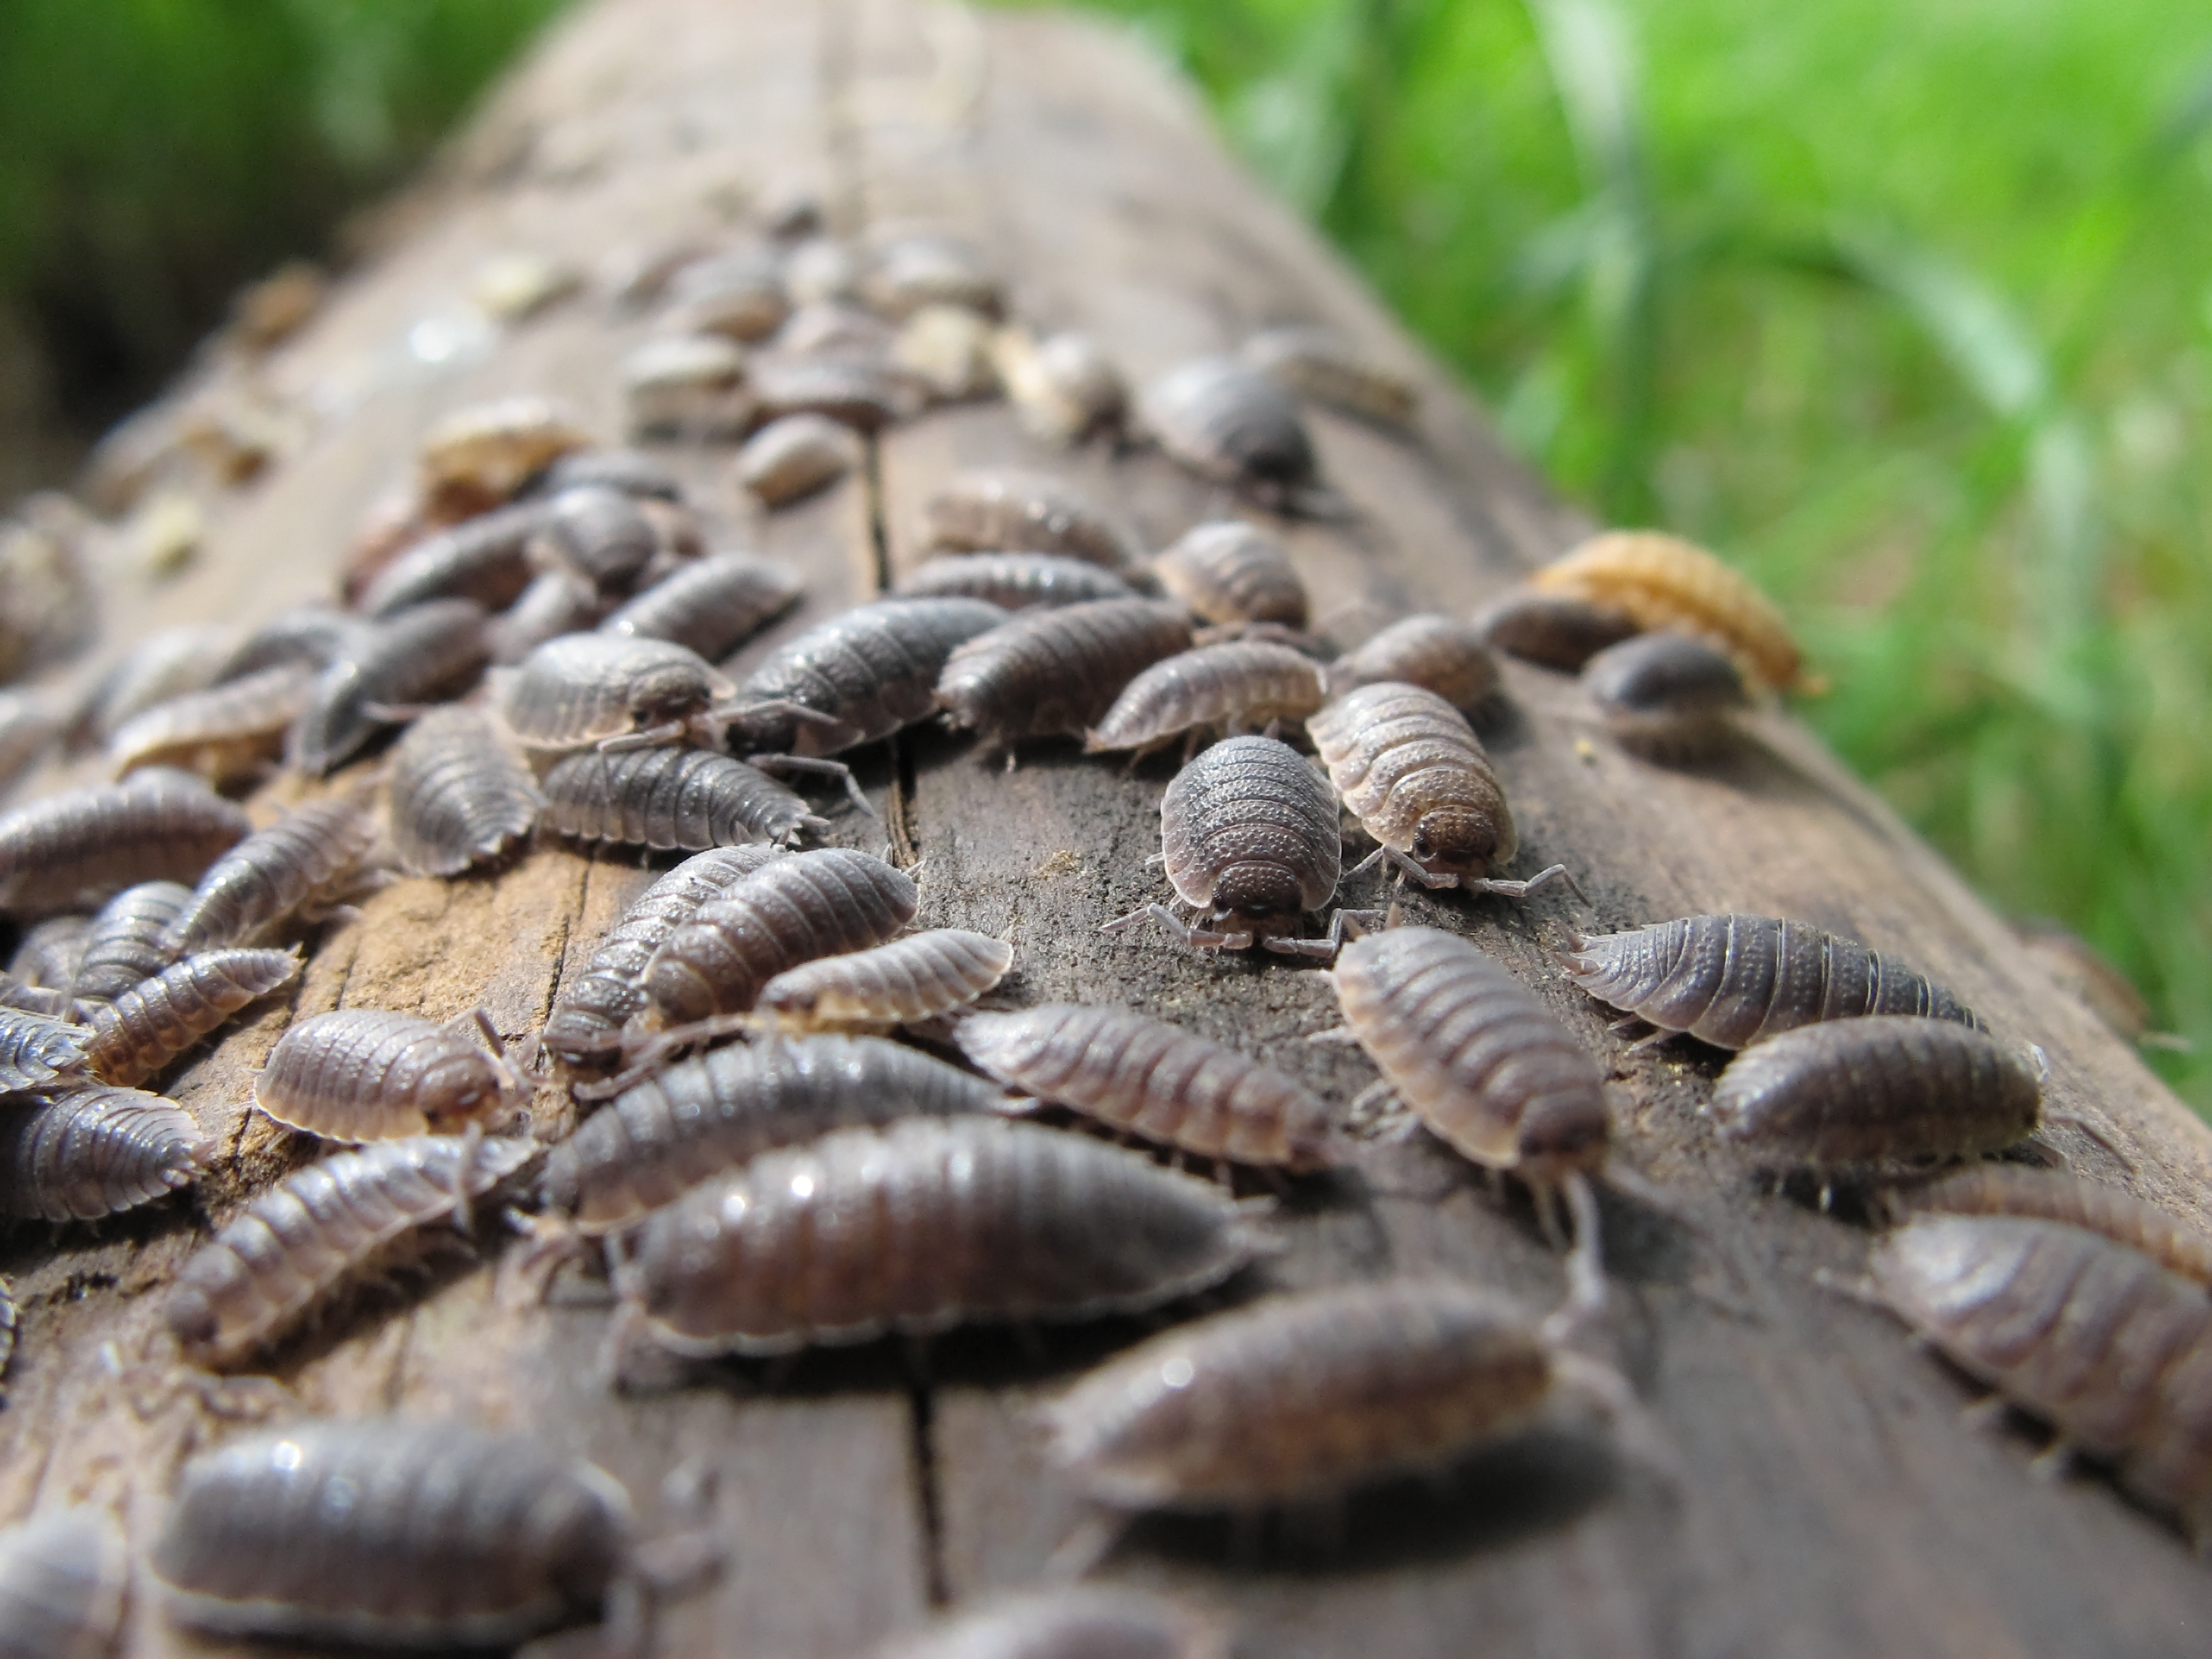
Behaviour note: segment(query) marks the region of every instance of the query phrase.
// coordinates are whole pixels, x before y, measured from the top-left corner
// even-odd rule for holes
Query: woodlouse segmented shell
[[[619,366],[627,434],[633,440],[666,439],[702,442],[731,439],[744,431],[753,414],[753,401],[744,384],[748,353],[733,338],[702,331],[650,338],[628,354]]]
[[[686,720],[709,707],[727,685],[698,654],[671,641],[580,632],[552,639],[533,650],[503,690],[501,711],[508,727],[528,749],[555,751],[579,748],[663,723]]]
[[[311,802],[238,843],[208,869],[187,905],[173,923],[167,941],[186,953],[238,945],[346,880],[375,841],[374,823],[359,805],[348,798]]]
[[[821,490],[851,471],[858,457],[859,445],[849,428],[820,415],[796,413],[762,427],[740,449],[735,465],[739,483],[769,507],[781,507]]]
[[[1084,732],[1104,716],[1132,678],[1158,660],[1190,648],[1190,627],[1180,607],[1144,599],[1097,601],[1024,614],[961,645],[946,660],[935,690],[953,726],[974,729],[989,743],[1005,746],[1022,738]]]
[[[1314,485],[1317,478],[1316,457],[1294,398],[1280,384],[1231,357],[1207,357],[1187,362],[1147,388],[1139,401],[1140,418],[1172,459],[1201,477],[1251,491],[1264,500],[1280,500]]]
[[[489,611],[501,611],[516,601],[532,580],[526,547],[547,520],[549,504],[533,499],[484,513],[431,533],[411,544],[384,567],[362,592],[357,607],[370,617],[384,620],[434,599],[469,599]],[[339,653],[331,651],[316,665],[324,667]]]
[[[85,1050],[90,1071],[106,1083],[131,1087],[151,1078],[243,1008],[290,981],[299,972],[300,960],[292,950],[217,950],[187,957],[91,1012],[92,1037]]]
[[[94,1085],[14,1101],[0,1108],[0,1213],[58,1222],[94,1219],[140,1206],[191,1182],[204,1167],[213,1147],[187,1114],[173,1101],[134,1089]]]
[[[2009,1216],[2046,1220],[2081,1227],[2147,1255],[2171,1272],[2212,1287],[2212,1236],[2118,1189],[2069,1174],[2000,1163],[1983,1163],[1925,1183],[1890,1187],[1881,1194],[1881,1206],[1893,1221],[1924,1215]]]
[[[153,879],[194,881],[229,848],[250,833],[252,825],[243,811],[184,774],[153,768],[121,783],[53,794],[0,817],[0,908],[18,915],[41,915],[100,903],[125,886]]]
[[[552,559],[601,592],[621,592],[645,568],[660,549],[660,538],[644,504],[621,491],[598,485],[569,489],[550,500],[535,545],[549,553]]]
[[[630,1235],[615,1277],[655,1342],[680,1354],[775,1353],[861,1341],[893,1332],[921,1336],[973,1321],[1082,1320],[1161,1305],[1222,1281],[1254,1258],[1261,1240],[1233,1200],[1213,1187],[1088,1139],[1024,1125],[957,1119],[915,1119],[880,1131],[847,1130],[799,1149],[763,1154],[738,1175],[702,1187],[647,1218]]]
[[[786,564],[742,554],[720,554],[687,564],[619,607],[598,625],[601,633],[671,641],[708,659],[719,659],[732,651],[797,603],[802,589],[797,573]]]
[[[1085,561],[1051,554],[998,553],[944,556],[928,560],[898,582],[896,591],[902,596],[920,598],[964,597],[992,604],[1012,612],[1038,606],[1058,606],[1098,599],[1136,598],[1134,591],[1115,573]]]
[[[901,318],[931,305],[958,306],[987,316],[996,316],[1003,306],[1000,283],[975,247],[961,239],[934,234],[902,235],[882,248],[863,275],[862,292],[870,305],[890,317]]]
[[[319,670],[355,648],[366,634],[368,625],[359,617],[318,603],[289,608],[250,634],[225,661],[216,678],[216,684],[228,684],[272,668],[289,666]]]
[[[1300,629],[1306,625],[1309,607],[1306,592],[1279,538],[1240,520],[1224,520],[1195,526],[1152,561],[1150,568],[1163,587],[1207,623],[1270,622]]]
[[[1360,688],[1333,702],[1309,720],[1309,729],[1336,790],[1368,833],[1434,878],[1477,876],[1509,864],[1518,848],[1517,833],[1489,757],[1464,717],[1440,696],[1412,685],[1382,683]]]
[[[1705,639],[1736,659],[1750,676],[1766,687],[1784,690],[1799,683],[1802,658],[1779,611],[1748,580],[1700,547],[1656,532],[1609,532],[1593,538],[1534,574],[1530,584],[1540,592],[1576,598],[1629,615],[1644,631],[1673,630]]]
[[[82,1018],[73,999],[64,991],[27,985],[13,975],[0,970],[0,1006],[58,1019],[72,1020]]]
[[[471,1122],[489,1121],[505,1110],[512,1082],[499,1062],[468,1036],[421,1017],[390,1010],[340,1009],[313,1017],[289,1029],[274,1047],[255,1084],[255,1103],[271,1120],[325,1139],[357,1143],[457,1131]]]
[[[1583,686],[1617,741],[1633,750],[1663,762],[1699,758],[1726,741],[1730,714],[1749,706],[1750,699],[1734,660],[1703,641],[1671,631],[1644,634],[1601,651],[1583,666]]]
[[[713,254],[690,261],[676,271],[670,283],[670,326],[705,331],[747,343],[763,339],[773,334],[789,313],[789,302],[776,261],[764,252],[747,249]]]
[[[913,391],[879,363],[819,357],[794,357],[778,355],[755,360],[750,386],[756,400],[755,419],[763,423],[806,412],[819,415],[864,433],[872,433],[915,412],[919,402]]]
[[[1303,756],[1273,738],[1247,736],[1214,744],[1179,771],[1162,798],[1162,847],[1165,872],[1177,896],[1206,916],[1260,939],[1292,932],[1300,915],[1322,909],[1335,893],[1341,874],[1341,838],[1335,802]]]
[[[827,957],[783,971],[763,985],[757,1006],[789,1030],[880,1030],[927,1020],[971,1003],[995,986],[1012,963],[1012,948],[1003,940],[968,930],[948,928],[925,931],[866,950]]]
[[[192,898],[192,890],[180,882],[160,881],[141,884],[116,895],[92,920],[70,994],[80,1001],[111,1001],[161,972],[177,959],[179,952],[166,942],[169,929]]]
[[[695,748],[657,747],[614,753],[587,751],[561,760],[544,776],[545,820],[560,834],[580,839],[693,851],[763,839],[789,843],[806,832],[829,827],[798,795],[751,766],[718,753]]]
[[[1303,396],[1389,428],[1403,428],[1411,425],[1418,411],[1419,389],[1411,380],[1361,356],[1334,330],[1313,325],[1285,325],[1264,330],[1245,339],[1237,356],[1245,363]]]
[[[1639,623],[1626,613],[1571,595],[1519,587],[1478,612],[1471,623],[1493,648],[1523,659],[1571,673],[1578,672],[1592,655],[1639,632]]]
[[[1032,552],[1077,556],[1118,572],[1135,567],[1141,552],[1132,533],[1074,486],[1048,474],[1008,469],[978,469],[956,474],[928,501],[924,508],[923,542],[930,549],[949,553]]]
[[[248,778],[281,753],[284,733],[305,708],[313,685],[315,672],[302,665],[283,665],[159,704],[126,722],[110,739],[106,757],[111,775],[120,778],[149,765],[173,766],[204,775],[217,786]]]
[[[1472,715],[1491,700],[1500,685],[1500,667],[1476,627],[1438,614],[1421,614],[1392,623],[1331,665],[1328,678],[1332,695],[1340,696],[1361,686],[1386,682],[1409,684],[1434,693],[1463,714]]]
[[[1085,752],[1150,748],[1189,732],[1222,726],[1234,729],[1282,720],[1302,721],[1321,707],[1324,698],[1322,669],[1313,659],[1286,646],[1264,641],[1232,641],[1198,647],[1158,661],[1131,681],[1085,740]]]
[[[470,600],[442,599],[413,606],[376,625],[356,653],[337,659],[319,678],[311,701],[291,731],[287,753],[293,764],[315,776],[326,775],[364,748],[390,721],[377,712],[431,702],[465,689],[484,666],[489,653],[483,609]]]
[[[528,836],[545,803],[543,795],[489,718],[473,709],[458,707],[435,709],[412,726],[394,750],[388,787],[388,815],[392,843],[404,868],[420,875],[452,876],[497,857]]]
[[[93,1034],[89,1028],[55,1017],[15,1007],[0,1008],[0,1093],[40,1088],[66,1074],[84,1072],[90,1060],[86,1049]]]
[[[105,1512],[88,1507],[46,1511],[0,1533],[0,1659],[109,1659],[119,1638],[131,1565],[123,1532]]]

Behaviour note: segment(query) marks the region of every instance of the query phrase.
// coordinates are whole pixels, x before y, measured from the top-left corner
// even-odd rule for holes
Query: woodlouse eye
[[[1418,830],[1413,836],[1411,851],[1417,859],[1426,859],[1434,855],[1435,848],[1425,830]]]

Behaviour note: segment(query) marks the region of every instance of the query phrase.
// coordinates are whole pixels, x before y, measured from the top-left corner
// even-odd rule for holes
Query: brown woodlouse
[[[124,1533],[105,1512],[85,1507],[48,1511],[0,1532],[0,1659],[106,1659],[115,1651],[121,1628],[131,1564]]]
[[[1313,325],[1285,325],[1266,329],[1247,338],[1237,351],[1241,361],[1303,396],[1388,428],[1402,428],[1412,425],[1419,409],[1419,389],[1412,380],[1364,357],[1332,329]]]
[[[0,817],[0,909],[19,916],[37,916],[97,905],[125,886],[155,878],[194,881],[229,848],[252,832],[246,812],[186,775],[167,769],[148,769],[119,784],[89,787],[49,796]]]
[[[1928,1214],[2007,1216],[2044,1219],[2083,1228],[2147,1255],[2171,1271],[2199,1284],[2212,1287],[2212,1236],[2118,1188],[2063,1172],[2033,1169],[2013,1164],[1984,1163],[1924,1182],[1888,1187],[1878,1197],[1879,1208],[1894,1223]]]
[[[120,779],[147,765],[172,766],[203,775],[217,787],[248,780],[281,755],[284,734],[306,707],[316,675],[305,665],[283,665],[159,704],[125,723],[108,742],[106,761],[111,775]]]
[[[403,867],[417,875],[452,876],[496,858],[529,836],[545,799],[490,720],[471,708],[435,708],[410,728],[395,749],[388,783],[388,820],[392,844]]]
[[[1294,1079],[1238,1051],[1164,1023],[1122,1010],[1070,1005],[1049,1005],[1014,1012],[972,1014],[957,1027],[955,1039],[971,1060],[1000,1081],[1148,1140],[1206,1158],[1309,1171],[1335,1162],[1337,1149],[1328,1105]]]
[[[1008,749],[1023,738],[1081,734],[1101,720],[1131,679],[1157,661],[1191,647],[1191,627],[1180,606],[1146,599],[1098,600],[1022,615],[963,643],[947,658],[935,690],[951,726],[975,730],[992,746]]]
[[[545,524],[549,503],[533,499],[484,513],[423,537],[392,559],[362,591],[357,607],[370,617],[384,620],[433,599],[471,599],[489,611],[501,611],[517,600],[532,580],[526,547]],[[316,665],[326,667],[339,652],[329,651]],[[337,637],[339,651],[351,642]]]
[[[1309,603],[1305,589],[1279,538],[1240,520],[1198,524],[1151,562],[1150,571],[1166,591],[1207,623],[1268,622],[1303,629],[1308,620]]]
[[[534,649],[502,690],[500,710],[510,731],[527,749],[550,753],[581,749],[634,734],[656,740],[689,734],[702,740],[711,738],[717,724],[707,712],[732,689],[697,653],[670,641],[606,634],[577,633],[554,638]]]
[[[1410,617],[1386,627],[1358,648],[1337,659],[1328,672],[1331,696],[1340,696],[1360,687],[1383,682],[1407,683],[1435,693],[1462,714],[1472,716],[1495,696],[1502,681],[1499,665],[1477,628],[1430,612]]]
[[[423,435],[417,451],[417,480],[426,497],[455,493],[489,501],[506,501],[563,454],[592,447],[592,441],[572,410],[550,398],[520,396],[461,407],[440,418]]]
[[[375,823],[356,800],[342,798],[313,802],[295,809],[269,828],[240,841],[205,872],[190,902],[172,925],[167,941],[187,954],[240,944],[319,896],[330,895],[349,878],[375,841]]]
[[[755,433],[739,450],[735,464],[738,483],[769,508],[780,507],[823,489],[853,470],[859,458],[859,445],[849,428],[817,414],[796,414],[775,421]]]
[[[365,747],[390,720],[392,713],[462,690],[475,679],[489,658],[483,609],[471,600],[450,599],[415,605],[376,625],[356,652],[339,658],[321,673],[310,701],[289,735],[288,756],[292,764],[313,775],[325,775]]]
[[[653,1007],[665,1022],[679,1023],[751,1009],[763,987],[779,973],[822,957],[861,950],[888,941],[914,918],[919,898],[910,877],[882,860],[845,848],[827,848],[775,860],[744,878],[722,896],[703,903],[659,947],[646,977]]]
[[[1024,430],[1050,443],[1079,445],[1094,434],[1118,435],[1127,421],[1129,390],[1116,366],[1093,339],[1084,334],[1066,331],[1036,341],[1026,329],[1015,325],[1001,329],[992,342],[993,362],[1006,396]]]
[[[1274,738],[1246,736],[1216,744],[1180,770],[1164,794],[1161,809],[1163,860],[1177,902],[1193,910],[1198,926],[1188,925],[1170,908],[1152,903],[1104,925],[1103,931],[1118,933],[1146,918],[1158,921],[1188,946],[1243,951],[1257,942],[1275,953],[1334,956],[1333,940],[1289,938],[1303,915],[1324,908],[1337,890],[1341,872],[1341,839],[1335,802],[1304,757]]]
[[[69,1073],[82,1073],[90,1062],[87,1048],[92,1036],[91,1028],[55,1017],[15,1007],[0,1008],[0,1094],[42,1087]]]
[[[948,659],[963,643],[1007,622],[1007,613],[979,599],[895,599],[859,605],[804,632],[770,653],[742,683],[729,726],[731,745],[741,751],[806,757],[825,756],[882,738],[936,712],[936,687]]]
[[[177,959],[179,952],[166,942],[170,927],[192,898],[192,890],[179,882],[155,881],[129,887],[108,902],[93,919],[70,994],[83,1002],[109,1002],[158,974]]]
[[[94,1219],[138,1207],[192,1182],[214,1149],[187,1113],[171,1100],[134,1089],[92,1085],[16,1101],[0,1116],[0,1213],[58,1222]]]
[[[586,750],[558,762],[543,778],[546,821],[561,835],[580,839],[693,851],[758,840],[792,843],[805,833],[830,827],[801,798],[752,766],[711,750],[685,747],[648,747],[616,753]]]
[[[1741,1049],[1778,1032],[1822,1022],[1879,1014],[1913,1014],[1982,1028],[1982,1022],[1946,988],[1861,944],[1790,920],[1745,915],[1709,915],[1680,918],[1612,935],[1571,935],[1573,951],[1559,957],[1570,980],[1592,996],[1656,1028],[1657,1040],[1681,1032],[1722,1048]]]
[[[567,490],[549,501],[544,521],[534,543],[560,565],[603,593],[624,591],[660,550],[660,539],[644,506],[623,492],[604,487],[588,486]]]
[[[1231,1630],[1226,1622],[1144,1592],[1113,1586],[1078,1586],[996,1599],[888,1640],[871,1651],[871,1659],[1231,1659]]]
[[[1381,683],[1358,689],[1325,708],[1309,721],[1309,729],[1336,790],[1379,848],[1366,863],[1383,859],[1430,888],[1458,887],[1520,898],[1559,878],[1575,884],[1563,866],[1554,865],[1524,881],[1488,878],[1484,872],[1509,864],[1518,848],[1517,833],[1489,757],[1465,718],[1440,696],[1410,684]]]
[[[2030,1137],[2039,1126],[2040,1081],[2026,1063],[1979,1030],[1950,1021],[1906,1015],[1874,1015],[1787,1030],[1739,1054],[1723,1072],[1708,1109],[1723,1139],[1777,1169],[1809,1168],[1818,1172],[1894,1168],[2001,1150]]]
[[[1730,716],[1751,704],[1742,678],[1732,659],[1700,639],[1669,631],[1642,635],[1607,648],[1589,659],[1582,672],[1583,685],[1615,740],[1626,749],[1662,763],[1681,763],[1705,758],[1726,745],[1732,729]]]
[[[493,1435],[457,1423],[391,1420],[306,1422],[236,1441],[189,1462],[149,1564],[171,1618],[211,1632],[416,1648],[507,1647],[543,1630],[586,1618],[614,1601],[634,1567],[629,1505],[621,1486],[593,1465],[551,1453],[538,1437]]]
[[[1293,396],[1274,380],[1231,357],[1207,357],[1188,362],[1146,388],[1139,401],[1139,417],[1170,458],[1200,477],[1244,490],[1267,505],[1291,505],[1317,484],[1316,455]]]
[[[2112,1463],[2119,1483],[2142,1502],[2175,1515],[2199,1541],[2212,1529],[2212,1303],[2203,1285],[2176,1276],[2136,1251],[2073,1225],[2021,1218],[1923,1216],[1886,1235],[1870,1256],[1871,1293],[1949,1360],[2058,1431],[2053,1454],[2080,1450]]]
[[[997,1087],[922,1053],[877,1037],[828,1035],[726,1048],[670,1066],[625,1090],[550,1152],[539,1186],[544,1203],[587,1235],[619,1230],[707,1181],[744,1165],[763,1152],[848,1128],[875,1127],[908,1117],[983,1114],[1006,1104]]]
[[[1492,648],[1522,659],[1569,673],[1578,672],[1593,654],[1638,634],[1641,624],[1625,612],[1565,593],[1550,593],[1521,586],[1477,612],[1471,624]]]
[[[1627,614],[1645,631],[1671,629],[1708,640],[1736,659],[1759,684],[1775,690],[1788,690],[1802,680],[1802,656],[1779,611],[1748,580],[1701,548],[1674,537],[1655,532],[1612,532],[1595,536],[1534,574],[1529,582],[1539,592],[1576,598]]]
[[[896,590],[901,596],[916,598],[964,597],[997,605],[1010,612],[1036,607],[1055,607],[1100,599],[1136,598],[1134,590],[1111,571],[1085,561],[1050,554],[1000,553],[945,556],[930,559],[900,580]]]
[[[90,1071],[105,1083],[132,1087],[151,1078],[243,1008],[290,981],[299,972],[300,960],[294,951],[223,949],[189,956],[113,1000],[94,1006],[89,1023],[93,1036],[85,1050]]]
[[[1196,647],[1157,662],[1130,682],[1095,728],[1085,734],[1085,753],[1135,749],[1140,755],[1187,733],[1194,738],[1209,728],[1226,728],[1231,733],[1279,721],[1301,722],[1322,707],[1325,695],[1321,665],[1285,645],[1258,641],[1238,641]]]
[[[1135,568],[1141,555],[1133,534],[1074,486],[1050,475],[1009,469],[980,469],[957,473],[924,507],[923,540],[925,547],[946,553],[1033,552],[1076,556],[1118,572]]]
[[[514,1114],[528,1091],[500,1054],[487,1051],[463,1032],[411,1013],[349,1007],[319,1014],[289,1028],[274,1046],[254,1085],[255,1103],[272,1121],[328,1139],[359,1143],[452,1132]],[[487,1038],[493,1036],[487,1017],[477,1016]]]
[[[674,1353],[768,1355],[864,1341],[889,1333],[927,1335],[969,1322],[1078,1321],[1161,1306],[1224,1280],[1258,1255],[1264,1239],[1239,1206],[1216,1187],[1085,1137],[1004,1121],[927,1118],[829,1135],[808,1146],[763,1154],[732,1176],[697,1188],[625,1234],[613,1271],[630,1322]]]
[[[213,1370],[234,1366],[282,1338],[344,1285],[373,1281],[422,1251],[422,1231],[442,1220],[466,1231],[471,1202],[487,1194],[537,1156],[538,1147],[527,1139],[427,1134],[334,1154],[294,1174],[258,1198],[181,1267],[163,1304],[163,1321],[187,1362]]]
[[[710,659],[725,656],[797,603],[802,589],[797,573],[786,564],[747,555],[718,554],[685,565],[611,612],[598,626],[603,634],[672,641]]]
[[[926,931],[862,951],[829,957],[779,973],[763,987],[756,1006],[786,1030],[883,1030],[939,1017],[973,1002],[998,983],[1012,963],[1012,948],[1006,941],[966,929],[944,928]]]

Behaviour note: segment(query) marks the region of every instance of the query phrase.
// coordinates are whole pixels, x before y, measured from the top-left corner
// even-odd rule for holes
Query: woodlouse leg
[[[507,1226],[524,1236],[525,1244],[500,1267],[493,1300],[503,1307],[539,1306],[550,1298],[553,1280],[566,1264],[584,1260],[589,1248],[585,1236],[571,1224],[557,1218],[532,1216],[510,1207],[503,1212]]]
[[[1566,1300],[1545,1323],[1546,1334],[1557,1338],[1602,1316],[1607,1305],[1607,1291],[1604,1271],[1600,1215],[1591,1183],[1585,1175],[1577,1170],[1571,1172],[1559,1182],[1558,1191],[1564,1195],[1573,1224],[1573,1243],[1565,1261],[1570,1291]]]
[[[1309,1042],[1349,1046],[1356,1046],[1358,1042],[1358,1035],[1349,1024],[1340,1024],[1307,1035],[1304,1040]]]
[[[838,777],[850,801],[867,817],[880,821],[880,815],[862,792],[850,768],[843,763],[833,760],[785,755],[748,757],[747,763],[761,771],[774,773],[801,773]]]
[[[2122,1149],[2098,1126],[2086,1118],[2073,1113],[2047,1113],[2044,1115],[2044,1123],[2072,1128],[2091,1140],[2114,1158],[2130,1176],[2138,1173],[2136,1167]]]
[[[608,737],[590,746],[604,753],[618,753],[642,748],[661,746],[687,736],[690,729],[688,722],[679,720]]]
[[[1486,892],[1513,898],[1524,898],[1556,880],[1563,880],[1584,905],[1590,902],[1578,882],[1565,865],[1555,863],[1525,880],[1509,880],[1483,878],[1465,884],[1471,891]]]
[[[1682,1034],[1662,1028],[1653,1028],[1644,1036],[1628,1045],[1627,1053],[1636,1054],[1662,1046]],[[1620,1023],[1609,1029],[1615,1031],[1644,1024],[1642,1020],[1632,1018]]]

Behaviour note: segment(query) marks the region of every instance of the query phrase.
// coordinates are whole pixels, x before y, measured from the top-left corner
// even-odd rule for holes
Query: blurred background
[[[2212,1111],[2212,10],[2178,0],[1840,0],[1801,8],[1755,0],[1096,0],[1203,86],[1232,144],[1339,243],[1561,490],[1613,523],[1662,525],[1717,548],[1776,595],[1834,688],[1802,712],[2008,915],[2051,920],[2090,942],[2144,993],[2151,1059],[2201,1110]],[[406,174],[560,0],[6,0],[0,41],[0,498],[68,476],[88,441],[173,374],[240,283],[299,254],[342,260],[345,216]]]

